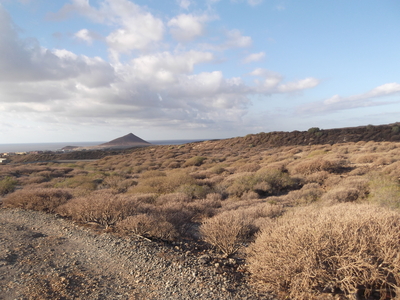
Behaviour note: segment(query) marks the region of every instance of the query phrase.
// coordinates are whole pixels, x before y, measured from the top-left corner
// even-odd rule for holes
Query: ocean
[[[88,146],[95,146],[106,142],[104,141],[97,142],[68,142],[62,143],[64,142],[54,143],[31,143],[9,144],[0,144],[0,153],[11,152],[19,152],[40,151],[55,151],[60,149],[66,146],[79,146],[83,147]],[[147,141],[155,145],[179,145],[188,143],[201,141],[205,141],[205,139],[199,139],[195,140],[161,140]]]

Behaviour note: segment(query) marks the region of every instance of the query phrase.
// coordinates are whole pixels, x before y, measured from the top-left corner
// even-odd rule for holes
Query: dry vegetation
[[[206,245],[226,257],[238,257],[246,259],[256,288],[271,291],[281,299],[327,299],[331,296],[337,299],[400,299],[400,247],[399,243],[400,229],[400,143],[363,141],[332,144],[270,147],[251,135],[244,138],[169,146],[152,146],[90,162],[67,164],[44,163],[0,166],[0,191],[4,207],[16,207],[53,212],[82,223],[96,223],[118,233],[165,241],[191,241],[196,248]],[[322,130],[306,133],[321,138]],[[279,134],[274,134],[267,138],[279,140]]]

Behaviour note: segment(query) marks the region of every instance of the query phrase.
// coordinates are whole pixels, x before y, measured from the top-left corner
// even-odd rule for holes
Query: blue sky
[[[67,0],[59,1],[37,0],[0,0],[0,143],[91,141],[107,141],[131,132],[147,140],[228,138],[259,132],[305,130],[311,127],[333,128],[374,124],[386,124],[400,121],[400,0],[202,0]]]

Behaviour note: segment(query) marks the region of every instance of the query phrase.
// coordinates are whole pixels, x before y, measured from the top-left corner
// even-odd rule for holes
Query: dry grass
[[[398,241],[400,234],[400,214],[386,209],[368,205],[343,204],[319,209],[310,207],[294,210],[263,229],[249,251],[249,267],[254,279],[258,281],[262,289],[273,291],[284,299],[287,295],[292,299],[315,299],[320,295],[344,293],[349,299],[353,296],[364,297],[378,293],[381,299],[394,299],[400,283],[400,245]]]

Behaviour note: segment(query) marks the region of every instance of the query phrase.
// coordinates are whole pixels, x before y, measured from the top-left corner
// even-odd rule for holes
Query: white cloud
[[[230,48],[237,47],[241,48],[244,47],[248,47],[252,45],[252,38],[248,36],[243,36],[239,30],[235,29],[227,32],[227,37],[228,39],[226,43],[225,44],[226,47]]]
[[[97,86],[110,84],[113,81],[114,71],[110,64],[99,58],[91,58],[84,56],[78,56],[66,50],[51,50],[41,47],[36,39],[20,39],[13,23],[4,9],[0,8],[0,81],[15,82],[30,82],[63,80],[73,78],[91,78],[86,80],[88,84]],[[102,70],[102,76],[97,75],[98,70]]]
[[[282,11],[286,10],[286,6],[282,4],[276,6],[276,10],[281,11]]]
[[[145,11],[139,6],[127,0],[107,0],[104,8],[102,9],[109,12],[111,20],[121,27],[107,36],[106,40],[110,48],[118,53],[128,53],[132,50],[145,50],[149,48],[151,44],[162,40],[164,31],[164,26],[163,21],[153,16],[151,13]]]
[[[82,29],[80,30],[74,34],[74,37],[79,40],[81,40],[85,42],[90,45],[92,44],[94,40],[96,40],[101,39],[100,35],[99,35],[96,33],[87,29]]]
[[[283,93],[292,92],[312,88],[318,85],[319,84],[319,80],[318,79],[309,77],[304,79],[279,85],[277,88],[278,91]]]
[[[104,0],[99,2],[99,9],[90,5],[89,0],[71,0],[73,3],[64,5],[60,11],[49,15],[50,19],[64,19],[75,12],[85,16],[95,22],[111,25],[118,28],[112,32],[106,37],[106,41],[111,51],[115,53],[129,53],[133,50],[146,50],[159,42],[163,39],[164,29],[163,21],[133,2],[126,0]],[[80,37],[89,40],[88,36],[82,35],[86,32],[81,32]]]
[[[170,27],[170,31],[172,35],[176,40],[181,41],[188,41],[192,40],[197,37],[203,35],[204,31],[204,27],[203,23],[209,20],[209,17],[205,15],[201,16],[195,16],[191,14],[181,14],[174,18],[169,21],[167,25]]]
[[[264,1],[262,0],[248,0],[248,2],[247,0],[248,4],[252,6],[256,6],[262,3]]]
[[[187,10],[191,4],[192,3],[188,0],[177,0],[179,6],[182,8]]]
[[[387,83],[379,86],[365,93],[360,94],[347,97],[343,97],[338,95],[335,95],[325,100],[307,104],[297,108],[298,113],[330,112],[349,109],[363,107],[382,105],[387,103],[380,101],[374,101],[374,99],[379,98],[386,96],[395,94],[400,93],[400,84],[395,82],[391,83]]]
[[[258,53],[254,53],[249,55],[243,59],[243,63],[247,63],[256,62],[262,60],[265,56],[265,52],[260,52]]]
[[[257,77],[261,77],[262,79],[255,79],[256,87],[257,91],[261,93],[267,94],[278,93],[290,93],[307,89],[312,88],[318,85],[320,81],[318,79],[310,77],[296,81],[288,82],[283,84],[283,76],[275,72],[260,68],[256,68],[258,69],[253,70],[249,75]]]

